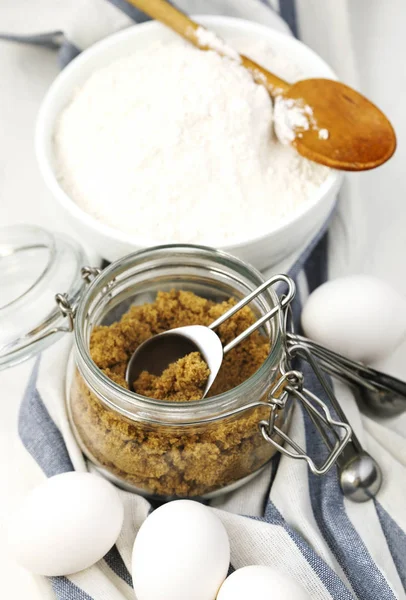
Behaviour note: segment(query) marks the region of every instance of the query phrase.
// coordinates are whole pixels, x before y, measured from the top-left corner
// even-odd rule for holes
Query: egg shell
[[[273,568],[266,566],[257,566],[247,566],[237,570],[228,577],[220,588],[216,600],[311,600],[310,595],[297,583],[294,580]]]
[[[88,473],[68,472],[52,477],[32,490],[10,518],[8,528],[8,536],[10,549],[16,561],[31,572],[42,575],[51,576],[67,575],[90,567],[104,556],[115,543],[122,527],[124,512],[123,505],[117,491],[112,484],[98,476]]]
[[[329,281],[318,288],[309,296],[302,313],[302,326],[306,336],[332,350],[354,360],[370,363],[387,355],[400,343],[406,332],[406,300],[387,283],[377,278],[365,275],[357,275]]]
[[[220,519],[207,507],[197,502],[188,500],[177,500],[164,505],[154,511],[142,525],[135,539],[132,560],[132,574],[135,594],[138,600],[214,600],[218,590],[227,575],[230,559],[230,547],[227,533]]]

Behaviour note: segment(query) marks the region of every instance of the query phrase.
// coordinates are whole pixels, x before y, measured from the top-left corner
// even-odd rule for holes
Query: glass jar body
[[[68,394],[68,411],[74,433],[85,455],[108,477],[123,487],[146,495],[164,498],[189,497],[209,497],[238,486],[257,473],[275,453],[276,449],[263,438],[259,426],[260,421],[269,418],[270,408],[267,404],[267,393],[278,381],[282,347],[277,318],[264,325],[263,334],[272,338],[271,351],[265,362],[252,377],[232,390],[214,397],[187,403],[174,403],[151,400],[125,390],[107,378],[92,362],[88,351],[90,334],[94,325],[111,323],[118,320],[131,304],[152,301],[157,291],[176,289],[188,290],[219,302],[231,296],[240,299],[263,282],[259,273],[237,260],[210,249],[184,246],[171,247],[159,248],[132,255],[112,265],[95,280],[81,300],[77,311],[75,329],[76,347]],[[274,308],[278,300],[273,291],[265,291],[251,305],[258,318]],[[279,427],[285,430],[289,410],[278,412]]]
[[[121,486],[141,494],[168,498],[185,497],[207,497],[241,483],[259,471],[276,452],[275,448],[264,440],[259,428],[259,421],[269,418],[269,408],[262,406],[249,409],[242,413],[206,423],[177,426],[146,423],[125,417],[107,407],[87,386],[77,369],[73,378],[70,397],[70,410],[71,420],[76,436],[85,455],[110,478]]]

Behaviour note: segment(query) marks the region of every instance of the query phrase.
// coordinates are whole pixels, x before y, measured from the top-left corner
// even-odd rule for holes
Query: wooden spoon
[[[306,106],[312,109],[311,123],[308,129],[298,128],[292,144],[303,157],[336,169],[351,171],[359,171],[372,169],[386,162],[393,154],[396,148],[396,137],[391,123],[379,109],[362,95],[342,83],[327,79],[315,78],[298,81],[292,85],[276,76],[245,56],[236,54],[236,59],[251,72],[255,81],[259,84],[264,85],[273,98],[280,96],[291,99],[300,106]],[[223,55],[228,55],[225,44],[217,37],[164,0],[127,0],[133,5],[148,15],[164,24],[202,50],[213,50]],[[328,137],[319,134],[320,130],[327,130]]]

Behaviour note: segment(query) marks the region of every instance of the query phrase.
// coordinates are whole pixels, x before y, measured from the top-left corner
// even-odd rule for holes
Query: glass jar
[[[68,369],[66,398],[71,425],[82,451],[103,475],[123,487],[145,495],[163,498],[186,497],[209,497],[235,488],[256,475],[277,451],[293,458],[305,460],[313,473],[323,475],[337,462],[340,470],[346,459],[343,450],[351,447],[352,430],[308,349],[306,341],[287,333],[289,303],[294,295],[294,282],[284,275],[277,275],[265,283],[260,273],[241,261],[214,249],[185,245],[156,247],[127,256],[103,270],[85,266],[85,254],[71,239],[30,226],[16,226],[0,230],[0,253],[2,276],[7,285],[0,307],[0,369],[6,368],[31,357],[67,333],[74,331],[73,351]],[[270,353],[255,373],[240,385],[222,394],[194,402],[164,402],[138,395],[120,386],[105,375],[92,360],[89,349],[90,337],[95,326],[115,323],[134,304],[153,302],[158,291],[173,290],[187,290],[217,302],[233,297],[239,300],[257,291],[249,305],[261,324],[261,333],[270,340]],[[311,416],[330,452],[322,465],[317,465],[287,433],[293,401],[298,401]],[[303,374],[291,368],[295,354],[306,358],[342,421],[334,420],[326,404],[303,386]],[[273,287],[277,282],[289,285],[287,294],[279,298]]]
[[[118,321],[131,305],[154,301],[157,291],[188,290],[218,303],[231,297],[241,299],[264,282],[262,276],[252,268],[238,260],[211,249],[186,246],[173,246],[147,250],[125,258],[108,267],[90,286],[75,315],[75,354],[70,376],[68,406],[71,423],[78,442],[86,456],[108,477],[126,488],[139,493],[164,497],[206,497],[236,487],[255,475],[277,451],[263,436],[259,427],[260,422],[269,418],[267,394],[279,378],[283,348],[279,321],[275,317],[264,324],[262,333],[271,340],[271,350],[266,360],[254,375],[237,387],[225,393],[198,401],[179,403],[155,400],[130,392],[112,381],[93,363],[88,351],[91,332],[95,326]],[[278,296],[268,287],[250,305],[258,318],[278,306]],[[286,406],[277,411],[276,419],[281,430],[286,430],[290,409]]]

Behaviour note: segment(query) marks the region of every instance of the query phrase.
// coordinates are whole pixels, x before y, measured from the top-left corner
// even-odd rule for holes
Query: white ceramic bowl
[[[54,198],[63,208],[73,224],[76,234],[101,256],[112,261],[141,248],[158,244],[156,240],[147,238],[140,239],[101,223],[78,206],[61,187],[55,175],[53,149],[53,133],[56,120],[62,109],[71,99],[74,91],[84,83],[93,71],[129,53],[134,52],[156,40],[169,41],[175,34],[156,22],[148,22],[117,33],[99,42],[84,52],[62,71],[50,88],[44,100],[39,113],[36,130],[36,154],[41,173]],[[318,231],[332,209],[341,183],[341,175],[333,170],[304,208],[288,217],[265,235],[247,240],[241,244],[224,246],[221,249],[237,256],[261,269],[272,265],[287,257]],[[309,48],[292,37],[255,23],[234,18],[214,16],[203,16],[196,19],[226,39],[242,37],[265,41],[301,68],[308,77],[317,77],[337,78],[329,66]]]

